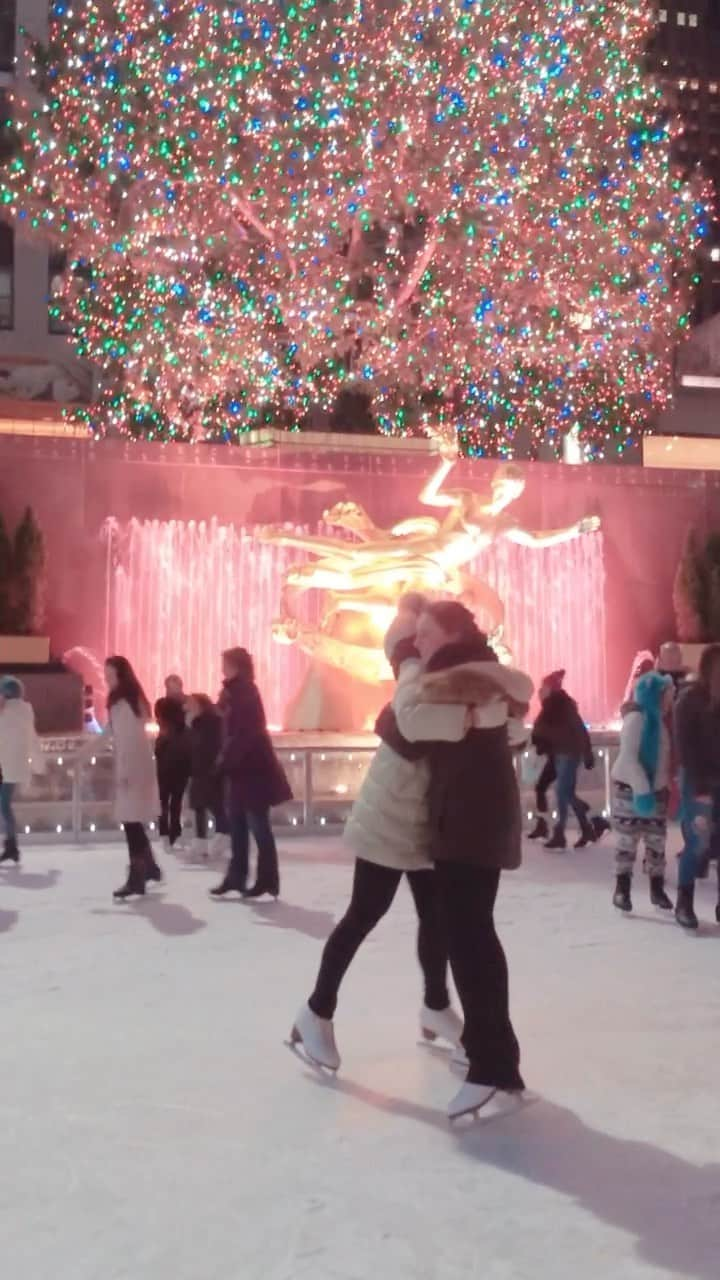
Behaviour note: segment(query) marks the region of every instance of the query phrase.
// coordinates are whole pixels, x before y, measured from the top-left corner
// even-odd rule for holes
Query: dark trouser
[[[0,810],[5,831],[6,838],[8,842],[15,842],[17,833],[17,826],[12,803],[16,784],[9,782],[2,782],[0,785]]]
[[[182,833],[182,824],[181,817],[183,797],[187,783],[187,779],[169,781],[159,781],[159,787],[161,811],[159,819],[159,835],[168,838],[172,846]]]
[[[232,854],[227,876],[235,888],[242,890],[246,887],[249,867],[249,836],[251,832],[257,844],[258,852],[256,883],[269,893],[279,892],[279,871],[277,850],[270,823],[269,809],[252,812],[231,809],[229,819]]]
[[[212,813],[214,824],[215,833],[225,835],[229,833],[229,828],[225,812],[221,805],[203,806],[194,808],[195,824],[195,831],[197,839],[205,839],[207,835],[208,810]]]
[[[469,1060],[468,1082],[510,1091],[525,1088],[519,1070],[520,1050],[510,1019],[507,961],[495,929],[493,913],[501,872],[464,863],[443,861],[435,863],[437,886],[447,923],[450,965],[461,1002],[465,1020],[462,1042]]]
[[[555,760],[557,783],[558,826],[561,831],[565,830],[569,811],[571,807],[582,830],[587,823],[588,805],[576,795],[576,786],[579,761],[574,757],[562,755],[558,755]]]
[[[135,862],[146,867],[156,865],[152,849],[144,825],[139,822],[125,822],[123,828],[125,833],[129,856],[131,863]]]
[[[556,780],[556,772],[554,758],[548,755],[535,785],[536,807],[536,812],[539,816],[547,814],[549,808],[547,794],[549,789]]]
[[[418,917],[417,952],[425,983],[425,1005],[434,1010],[444,1010],[449,1004],[447,985],[447,939],[433,870],[422,870],[405,873],[399,870],[378,865],[358,858],[355,863],[351,900],[345,915],[332,932],[324,948],[314,991],[309,1001],[310,1008],[320,1017],[330,1019],[334,1016],[339,988],[349,966],[361,944],[390,908],[403,874],[407,874]]]

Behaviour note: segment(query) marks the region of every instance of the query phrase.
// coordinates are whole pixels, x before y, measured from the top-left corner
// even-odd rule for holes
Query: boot
[[[221,884],[210,890],[211,897],[219,898],[224,896],[230,892],[236,892],[244,896],[246,889],[246,884],[236,883],[235,876],[228,870]]]
[[[691,930],[698,929],[699,923],[694,910],[694,895],[695,889],[694,885],[679,887],[675,912],[675,918],[682,927]]]
[[[420,1026],[423,1039],[430,1042],[440,1039],[455,1047],[459,1046],[463,1028],[463,1022],[450,1004],[444,1010],[433,1010],[423,1005],[420,1016]]]
[[[257,899],[267,895],[272,897],[277,900],[280,892],[279,882],[272,885],[264,885],[258,880],[254,885],[242,892],[243,900],[250,900]]]
[[[145,873],[145,878],[146,882],[161,882],[163,879],[163,874],[161,869],[152,855],[146,864]]]
[[[698,859],[696,873],[696,879],[707,879],[709,875],[710,865],[710,861],[709,850]]]
[[[113,898],[117,900],[124,900],[132,896],[143,896],[145,892],[146,869],[144,860],[138,859],[131,859],[127,881],[122,887],[113,893]]]
[[[673,904],[665,890],[664,879],[663,875],[655,875],[650,877],[650,896],[651,904],[663,910],[673,910]]]
[[[596,842],[600,841],[605,832],[609,831],[611,828],[610,822],[603,816],[598,815],[593,817],[591,821],[594,833],[594,837]]]
[[[300,1011],[291,1030],[290,1041],[292,1046],[302,1045],[308,1059],[316,1065],[324,1067],[331,1071],[337,1071],[342,1063],[335,1041],[333,1021],[319,1017],[311,1009],[307,1003]]]
[[[613,896],[613,905],[620,910],[624,912],[632,912],[631,887],[631,877],[630,873],[621,873],[617,875],[615,892]]]
[[[8,837],[5,842],[3,852],[0,856],[0,863],[6,862],[19,863],[20,857],[19,849],[15,837]]]
[[[585,818],[581,823],[581,831],[579,839],[575,843],[574,848],[577,849],[583,848],[590,844],[594,844],[596,840],[595,827]]]
[[[552,850],[566,850],[567,844],[564,831],[558,826],[556,826],[551,839],[545,842],[544,848]]]
[[[542,839],[547,839],[550,833],[546,819],[539,814],[536,819],[535,825],[529,833],[527,838],[531,840]]]

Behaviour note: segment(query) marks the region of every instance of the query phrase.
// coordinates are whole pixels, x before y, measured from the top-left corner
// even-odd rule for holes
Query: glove
[[[647,819],[655,816],[657,811],[656,798],[652,792],[635,795],[633,799],[633,806],[638,817]]]

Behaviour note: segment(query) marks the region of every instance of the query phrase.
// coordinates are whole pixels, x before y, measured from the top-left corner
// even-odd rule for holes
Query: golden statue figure
[[[402,594],[411,591],[458,598],[475,613],[501,657],[511,657],[503,638],[505,611],[503,602],[492,587],[468,574],[464,568],[482,551],[502,539],[535,548],[556,545],[600,528],[595,516],[563,529],[533,533],[514,520],[508,510],[526,488],[522,471],[512,464],[499,465],[492,478],[490,495],[484,497],[466,489],[443,489],[444,482],[458,460],[455,449],[443,451],[438,466],[418,497],[422,505],[447,510],[443,519],[428,515],[415,516],[385,529],[378,528],[359,504],[344,501],[323,514],[326,523],[354,536],[352,540],[293,533],[278,525],[257,530],[261,540],[305,551],[315,558],[287,571],[281,597],[281,614],[272,631],[277,641],[296,644],[320,663],[339,670],[374,690],[392,677],[383,650],[383,637]],[[325,592],[320,625],[311,626],[300,621],[292,604],[297,594],[313,589]],[[298,708],[297,720],[323,720],[319,703],[310,715]],[[350,727],[349,725],[298,724],[295,728]]]

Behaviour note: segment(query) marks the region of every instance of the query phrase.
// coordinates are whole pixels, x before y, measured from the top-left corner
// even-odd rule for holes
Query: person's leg
[[[346,913],[334,929],[324,947],[314,990],[308,1002],[310,1008],[319,1018],[331,1020],[334,1016],[340,984],[354,956],[363,941],[389,909],[395,896],[403,872],[356,858],[351,899]]]
[[[615,862],[617,875],[633,875],[640,836],[640,820],[633,809],[633,792],[629,786],[615,781],[612,785],[612,806],[611,811],[613,832],[615,836],[616,848]]]
[[[555,763],[553,757],[549,756],[546,759],[535,786],[536,806],[536,811],[538,815],[546,815],[549,808],[547,794],[549,789],[556,780],[556,776]]]
[[[194,809],[195,825],[195,834],[197,839],[202,840],[206,839],[207,835],[207,810],[203,807]]]
[[[574,795],[575,782],[577,771],[577,763],[572,757],[560,755],[556,757],[556,791],[558,811],[557,829],[564,834],[571,801]]]
[[[117,898],[126,898],[134,894],[144,894],[147,875],[147,861],[145,845],[147,838],[142,823],[130,822],[123,824],[129,856],[129,871],[126,883],[121,889],[117,890],[113,896]]]
[[[170,839],[169,811],[170,807],[170,789],[166,780],[158,777],[158,787],[160,802],[160,812],[158,824],[158,831],[160,836],[165,839]]]
[[[421,870],[406,873],[418,917],[417,953],[424,980],[424,1004],[427,1009],[441,1011],[449,1008],[450,1000],[447,984],[448,950],[447,929],[438,891],[434,870]]]
[[[169,836],[171,845],[174,845],[182,834],[182,806],[186,783],[184,779],[180,782],[174,782],[170,792],[169,803]]]
[[[256,880],[251,893],[255,896],[259,896],[263,893],[269,893],[275,896],[279,895],[279,872],[277,848],[271,826],[269,810],[247,812],[246,817],[249,828],[256,842],[258,851]]]
[[[5,841],[3,853],[0,857],[1,861],[19,862],[19,852],[17,844],[17,827],[13,807],[13,800],[15,789],[15,783],[1,782],[0,787],[0,811],[5,832]]]
[[[681,823],[684,845],[679,861],[678,874],[678,884],[680,888],[693,888],[696,879],[698,862],[703,855],[710,837],[710,827],[712,815],[712,804],[692,798],[685,787],[683,794],[681,809]]]
[[[210,891],[213,896],[219,897],[230,891],[245,892],[247,885],[249,854],[249,832],[247,818],[244,810],[230,806],[229,821],[231,841],[231,857],[223,880],[219,886]]]
[[[508,1091],[522,1090],[524,1085],[519,1068],[520,1050],[510,1019],[507,961],[495,928],[493,913],[501,872],[459,862],[437,862],[436,868],[437,881],[447,920],[450,962],[465,1018],[465,1026],[462,1040],[469,1062],[467,1082]]]

